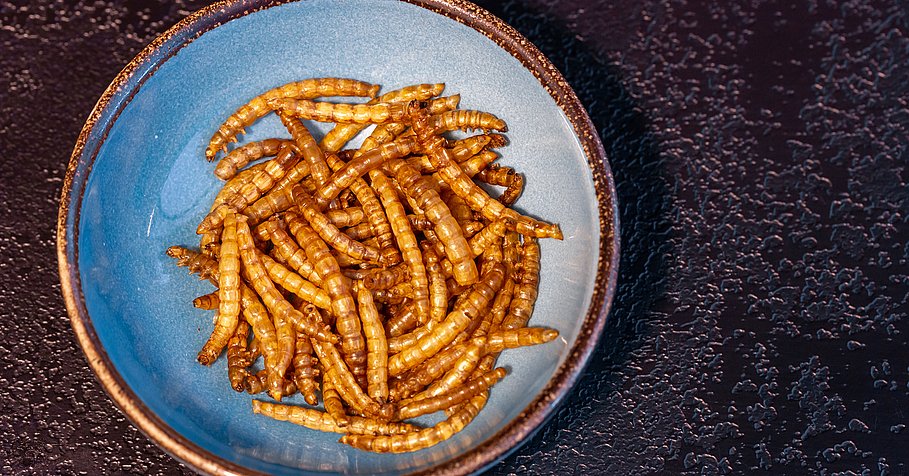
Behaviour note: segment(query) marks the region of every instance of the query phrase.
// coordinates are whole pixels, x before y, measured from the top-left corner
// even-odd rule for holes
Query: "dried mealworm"
[[[267,373],[264,369],[253,375],[248,375],[245,380],[245,388],[247,393],[252,394],[257,394],[269,389],[269,395],[278,400],[283,397],[292,395],[296,393],[297,389],[293,381],[283,379],[279,380],[279,385],[276,390],[270,389],[267,385]]]
[[[446,284],[446,279],[440,264],[439,256],[431,246],[427,244],[424,248],[425,265],[429,279],[430,305],[430,320],[436,322],[440,322],[446,317],[449,296]]]
[[[408,114],[408,103],[347,104],[343,103],[320,102],[302,99],[279,98],[268,101],[269,106],[284,113],[298,118],[324,122],[363,124],[379,124],[391,122],[401,122]]]
[[[292,193],[294,201],[302,215],[309,224],[330,247],[355,259],[379,264],[381,256],[379,249],[368,246],[352,239],[337,228],[318,208],[311,197],[300,186],[295,186]]]
[[[374,97],[378,90],[379,86],[343,78],[316,78],[290,83],[268,91],[256,97],[241,107],[225,121],[211,139],[206,151],[206,159],[212,162],[219,150],[226,149],[227,145],[235,140],[237,135],[245,128],[272,110],[268,105],[268,99],[287,97],[292,98],[305,98],[309,99],[326,96],[357,96]]]
[[[331,308],[335,318],[335,326],[341,338],[341,344],[345,359],[354,375],[359,376],[365,376],[366,367],[366,347],[361,331],[360,321],[347,279],[342,274],[337,260],[330,252],[328,247],[314,230],[301,218],[295,214],[287,212],[287,220],[289,228],[305,251],[308,258],[316,268],[316,272],[322,279],[322,286],[332,300]]]
[[[268,161],[263,169],[255,174],[248,183],[244,184],[237,193],[233,195],[223,204],[219,205],[204,218],[197,228],[197,233],[201,234],[220,226],[227,214],[233,211],[241,211],[251,203],[257,200],[269,190],[277,180],[281,178],[293,164],[298,159],[291,148],[282,146],[276,158]]]
[[[367,359],[367,394],[379,403],[383,403],[388,399],[387,372],[387,364],[388,358],[387,343],[384,329],[372,297],[371,291],[362,286],[358,286],[357,295],[360,316],[368,350]]]
[[[538,240],[534,238],[526,238],[523,247],[523,257],[521,263],[521,279],[515,284],[514,295],[508,313],[498,328],[502,329],[513,329],[525,326],[530,318],[537,298],[540,274],[540,249]]]
[[[330,368],[324,373],[322,381],[322,391],[324,406],[326,411],[334,420],[339,427],[346,427],[349,422],[349,418],[344,407],[343,401],[333,384],[333,380],[337,380]]]
[[[480,134],[456,141],[452,144],[451,151],[455,160],[460,163],[469,159],[475,155],[480,153],[488,146],[493,143],[494,137],[502,137],[496,134]],[[423,173],[431,173],[436,171],[430,162],[428,157],[424,155],[407,159],[409,164]]]
[[[278,115],[281,121],[290,133],[297,148],[303,157],[304,161],[308,164],[310,173],[317,186],[321,186],[330,176],[331,170],[326,163],[324,154],[307,128],[297,119],[281,111]]]
[[[485,343],[474,342],[467,345],[465,351],[450,370],[440,379],[438,380],[423,392],[415,396],[414,399],[428,398],[438,396],[448,392],[456,388],[469,379],[472,373],[477,366],[482,356],[485,355]]]
[[[384,263],[389,266],[401,262],[401,254],[395,246],[392,230],[383,207],[372,188],[362,179],[357,179],[351,183],[350,188],[355,194],[378,241]],[[333,170],[340,170],[344,165],[337,156],[332,155],[327,158],[329,165]]]
[[[380,436],[358,435],[346,434],[339,441],[360,449],[382,453],[398,453],[415,451],[432,446],[451,437],[469,424],[476,416],[486,401],[476,396],[462,405],[458,411],[447,419],[432,427],[400,435]]]
[[[326,183],[319,188],[313,199],[319,210],[324,210],[328,203],[337,197],[342,190],[347,188],[358,178],[382,165],[389,160],[401,158],[410,154],[418,147],[415,138],[407,138],[384,144],[359,155],[355,155],[354,159],[346,163],[341,169],[334,173]]]
[[[413,289],[413,295],[414,311],[421,323],[429,319],[429,299],[428,280],[418,243],[406,215],[404,208],[390,184],[390,180],[378,169],[369,173],[373,186],[379,194],[381,201],[387,215],[404,261],[408,268]]]
[[[313,349],[311,345],[309,337],[298,333],[296,340],[294,355],[292,360],[293,370],[293,380],[297,388],[304,397],[305,401],[311,405],[317,405],[316,387],[315,378],[318,374],[317,363],[313,355]]]
[[[472,237],[469,241],[469,243],[473,256],[478,256],[486,250],[494,241],[502,238],[509,227],[513,222],[512,218],[503,217],[492,222]]]
[[[264,304],[274,315],[278,336],[279,346],[287,352],[287,365],[289,365],[293,350],[295,338],[292,331],[296,330],[321,341],[330,342],[337,342],[337,337],[333,335],[327,327],[305,316],[291,306],[276,288],[262,262],[260,253],[254,247],[249,229],[245,222],[245,217],[239,215],[237,229],[238,241],[246,275],[248,279],[262,299]],[[282,335],[282,325],[284,330]]]
[[[497,201],[491,199],[487,193],[470,179],[453,159],[449,150],[444,147],[444,138],[432,135],[423,109],[415,109],[413,126],[433,165],[438,169],[438,173],[449,186],[453,192],[466,201],[472,209],[481,213],[487,220],[494,220],[502,216],[512,218],[516,225],[516,231],[525,235],[562,239],[562,234],[558,225],[545,223],[520,214]],[[451,264],[456,265],[453,259]]]
[[[540,327],[524,327],[515,329],[499,330],[489,333],[485,338],[486,346],[485,353],[494,353],[501,352],[502,350],[547,343],[555,339],[560,334],[557,330]]]
[[[453,408],[468,399],[485,391],[504,377],[508,372],[502,367],[486,373],[447,393],[435,397],[402,403],[398,408],[395,419],[403,420],[449,408]]]
[[[339,426],[332,416],[320,410],[298,406],[292,406],[261,401],[253,400],[252,404],[254,413],[264,415],[280,421],[286,421],[312,429],[325,432],[373,435],[384,435],[401,434],[418,430],[415,426],[406,423],[390,422],[381,422],[376,420],[354,416],[350,417],[349,425]]]
[[[193,302],[194,307],[205,310],[213,310],[218,309],[219,305],[218,291],[216,291],[211,293],[200,296],[194,299]]]
[[[331,299],[327,293],[314,284],[306,280],[296,273],[291,271],[270,257],[258,251],[256,251],[269,276],[275,284],[322,309],[331,309]]]
[[[443,132],[461,129],[482,129],[488,131],[493,130],[503,132],[507,132],[507,126],[504,121],[492,114],[486,112],[473,110],[454,110],[431,116],[430,115],[428,126],[432,134],[439,134]]]
[[[251,365],[251,361],[248,356],[247,348],[249,332],[250,327],[247,322],[241,321],[238,325],[234,334],[229,341],[227,352],[227,359],[229,380],[233,389],[238,392],[243,392],[245,389],[245,379],[249,374],[246,368]]]
[[[365,139],[360,148],[354,156],[355,158],[375,148],[392,141],[408,128],[407,123],[393,122],[393,123],[378,124],[369,137]],[[436,114],[452,110],[456,108],[460,100],[460,95],[454,95],[436,99],[434,99],[428,102],[429,113]],[[411,137],[401,138],[410,140]]]
[[[394,412],[393,406],[389,404],[382,405],[369,397],[357,383],[353,375],[348,369],[334,345],[317,341],[312,341],[313,346],[320,360],[327,369],[324,370],[331,379],[334,387],[340,395],[355,411],[365,414],[375,416],[383,420],[389,420]]]
[[[398,102],[414,100],[426,100],[439,95],[444,90],[444,84],[419,84],[391,91],[383,94],[375,99],[370,100],[367,104],[374,104],[388,102]],[[338,124],[330,131],[325,136],[320,143],[320,147],[327,152],[337,152],[350,140],[358,133],[364,129],[367,125],[355,124]]]
[[[248,217],[250,226],[254,226],[276,214],[285,211],[293,206],[292,198],[289,190],[274,190],[265,195],[249,206],[243,209],[242,213]]]
[[[346,208],[327,211],[325,214],[332,224],[337,227],[350,227],[362,223],[365,218],[365,213],[361,207],[350,207]]]
[[[317,285],[321,286],[323,280],[316,271],[314,265],[308,261],[305,251],[282,229],[278,227],[276,222],[270,221],[263,224],[269,226],[268,231],[269,237],[274,245],[274,251],[277,257],[294,269],[302,277],[312,282]]]
[[[218,267],[219,271],[218,287],[219,307],[218,316],[212,334],[197,356],[197,360],[204,365],[211,365],[217,358],[236,330],[240,309],[240,295],[239,291],[240,279],[240,263],[237,244],[237,222],[235,214],[229,214],[225,221],[222,237],[222,249]]]
[[[347,235],[352,239],[360,241],[365,241],[363,240],[374,238],[374,234],[373,229],[369,223],[361,223],[354,226],[345,229],[344,232]],[[383,252],[383,260],[385,256],[386,256]]]
[[[419,338],[416,344],[405,349],[389,358],[389,375],[396,376],[428,359],[455,339],[458,334],[466,329],[470,323],[489,302],[501,286],[505,273],[504,265],[490,267],[487,273],[483,274],[468,294],[461,307],[457,307],[434,329],[429,333]]]
[[[251,162],[258,160],[264,157],[268,157],[276,155],[281,145],[288,141],[280,139],[265,139],[265,140],[253,142],[239,147],[233,150],[219,161],[214,171],[215,175],[224,180],[228,180],[236,175],[238,170],[243,168]]]
[[[477,179],[489,184],[507,187],[498,199],[503,204],[507,206],[513,204],[522,193],[524,185],[524,179],[522,174],[515,172],[511,167],[504,167],[493,164],[488,167],[477,174]]]
[[[411,303],[398,312],[387,319],[385,323],[385,329],[388,336],[393,337],[401,336],[415,328],[420,323],[415,314],[413,304]]]
[[[410,278],[408,266],[400,264],[389,268],[372,270],[362,277],[363,285],[366,289],[373,290],[390,288]]]

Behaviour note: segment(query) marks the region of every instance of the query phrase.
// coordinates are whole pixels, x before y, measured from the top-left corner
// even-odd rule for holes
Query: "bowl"
[[[581,104],[560,74],[535,47],[507,24],[467,1],[260,1],[219,2],[186,18],[150,44],[114,79],[88,118],[71,158],[60,204],[57,242],[62,289],[74,332],[96,377],[122,412],[158,446],[199,472],[214,474],[390,474],[413,473],[466,474],[486,469],[528,439],[549,418],[577,379],[600,337],[615,288],[618,251],[615,191],[603,148]],[[508,121],[510,143],[500,161],[524,173],[528,184],[516,208],[562,224],[565,240],[543,240],[539,299],[531,324],[556,328],[561,338],[539,347],[506,351],[499,361],[511,374],[493,389],[487,406],[465,430],[437,446],[412,453],[389,455],[363,452],[337,443],[338,435],[320,433],[251,413],[250,395],[234,393],[226,381],[224,357],[207,369],[193,359],[210,332],[210,313],[191,308],[191,299],[213,288],[188,276],[163,253],[169,245],[198,243],[194,230],[220,185],[203,153],[209,137],[226,116],[257,93],[291,81],[322,76],[349,77],[383,85],[383,91],[420,82],[445,82],[447,94],[462,93],[461,107],[487,110]],[[285,134],[277,120],[265,118],[249,129],[243,141]]]

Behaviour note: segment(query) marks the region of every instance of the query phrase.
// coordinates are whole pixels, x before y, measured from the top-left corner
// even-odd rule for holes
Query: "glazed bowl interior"
[[[578,347],[584,319],[597,318],[603,302],[591,303],[603,263],[613,258],[601,256],[601,215],[590,159],[567,116],[535,76],[511,54],[474,29],[425,8],[405,2],[354,0],[340,3],[328,1],[293,2],[252,12],[224,22],[213,20],[165,39],[101,111],[78,159],[72,205],[65,217],[77,267],[74,284],[103,360],[133,394],[128,397],[170,433],[210,459],[254,471],[275,474],[322,473],[379,474],[426,471],[486,444],[538,398],[559,368]],[[383,91],[415,83],[446,82],[446,94],[461,93],[461,108],[489,110],[509,123],[509,145],[501,150],[503,163],[524,173],[527,185],[517,209],[561,224],[565,241],[543,240],[539,299],[531,324],[558,329],[560,338],[544,346],[506,351],[498,362],[511,372],[492,392],[488,405],[465,430],[437,446],[411,454],[385,455],[366,453],[337,443],[339,435],[318,432],[252,414],[249,395],[235,393],[228,385],[224,357],[208,369],[194,360],[211,329],[211,313],[192,308],[191,299],[214,288],[188,275],[163,253],[170,245],[198,246],[194,229],[222,184],[204,158],[205,145],[222,120],[250,98],[275,86],[309,77],[346,76],[383,85]],[[289,135],[271,116],[250,127],[241,141]],[[318,136],[328,129],[323,124],[309,123]],[[420,420],[428,425],[441,419],[438,415]],[[168,42],[187,43],[178,49]],[[289,403],[303,403],[297,395]]]

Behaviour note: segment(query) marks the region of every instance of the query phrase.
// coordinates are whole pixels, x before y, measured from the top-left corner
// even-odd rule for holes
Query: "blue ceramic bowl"
[[[528,438],[548,418],[579,375],[602,330],[615,286],[618,250],[615,194],[604,152],[584,110],[563,78],[533,45],[495,17],[467,2],[372,0],[287,2],[263,1],[221,2],[190,16],[153,42],[118,75],[92,112],[74,150],[64,188],[58,224],[58,248],[62,286],[73,328],[93,370],[117,406],[147,435],[169,453],[198,470],[216,474],[256,474],[343,473],[347,474],[472,473],[488,467]],[[220,186],[203,154],[208,138],[226,116],[250,98],[270,88],[307,77],[351,77],[383,85],[383,90],[424,82],[447,82],[447,93],[462,93],[462,108],[481,108],[502,117],[509,125],[509,144],[501,161],[525,173],[527,185],[518,208],[562,225],[565,241],[543,240],[540,297],[531,323],[560,330],[560,339],[542,346],[505,352],[499,362],[512,372],[493,390],[487,408],[463,431],[440,445],[410,454],[382,455],[362,452],[337,443],[338,435],[321,433],[252,414],[249,395],[235,393],[228,385],[223,357],[211,369],[198,365],[193,358],[210,333],[210,314],[192,308],[190,299],[213,289],[176,268],[163,251],[172,244],[197,244],[194,229]],[[253,126],[244,140],[287,135],[276,120],[266,119]]]

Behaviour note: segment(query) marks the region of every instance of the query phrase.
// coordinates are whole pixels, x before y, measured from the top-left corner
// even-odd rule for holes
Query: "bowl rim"
[[[143,433],[165,452],[199,472],[220,475],[257,475],[261,473],[214,455],[181,435],[155,415],[129,387],[110,360],[95,331],[84,300],[78,266],[78,222],[86,183],[97,155],[111,127],[143,83],[172,56],[202,34],[234,19],[265,9],[300,0],[222,0],[190,14],[155,39],[127,64],[106,89],[92,110],[77,140],[66,171],[58,214],[56,243],[61,289],[74,333],[95,376],[118,409]],[[428,10],[463,24],[486,36],[519,61],[535,76],[567,117],[584,152],[593,178],[598,204],[600,239],[596,278],[591,302],[577,337],[567,357],[541,392],[520,414],[494,435],[459,456],[413,474],[471,474],[487,469],[518,448],[533,436],[554,413],[578,379],[601,337],[616,289],[619,258],[619,238],[618,207],[615,186],[605,151],[594,126],[573,90],[553,64],[528,40],[512,27],[486,10],[466,0],[398,0]],[[120,101],[114,101],[127,87],[131,87]]]

